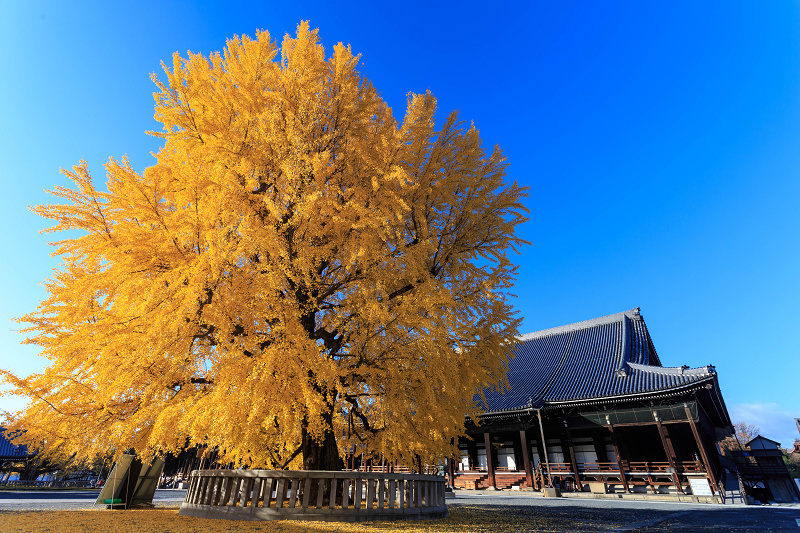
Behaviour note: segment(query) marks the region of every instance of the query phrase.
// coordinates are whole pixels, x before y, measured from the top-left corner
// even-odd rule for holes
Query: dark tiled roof
[[[713,366],[691,369],[687,367],[663,368],[653,345],[644,321],[637,308],[632,310],[578,323],[540,331],[522,336],[514,349],[515,357],[509,361],[507,373],[510,389],[505,394],[486,389],[486,404],[476,395],[476,401],[486,412],[511,411],[546,404],[559,404],[635,395],[654,395],[688,387],[713,377],[715,373]]]
[[[24,445],[14,445],[5,434],[5,428],[0,427],[0,457],[6,458],[23,457],[28,457],[27,447]]]

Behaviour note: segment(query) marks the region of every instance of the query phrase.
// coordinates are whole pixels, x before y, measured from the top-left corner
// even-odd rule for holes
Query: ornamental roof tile
[[[482,409],[488,413],[520,410],[535,406],[585,402],[625,396],[656,395],[696,385],[715,376],[714,366],[691,369],[687,367],[663,367],[653,345],[643,318],[637,308],[625,312],[523,335],[513,350],[515,357],[508,361],[507,376],[510,388],[505,394],[488,388],[484,392],[486,403],[477,394],[475,400]]]

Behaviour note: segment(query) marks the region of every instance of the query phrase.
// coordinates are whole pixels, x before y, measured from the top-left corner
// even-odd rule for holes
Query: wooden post
[[[544,460],[547,470],[547,485],[551,484],[551,480],[549,460],[548,456],[542,419],[540,409],[537,409],[538,418],[541,437],[541,446],[540,450],[543,450],[544,456]],[[540,465],[542,458],[540,454]]]
[[[712,490],[713,490],[720,494],[719,486],[718,486],[715,473],[707,456],[706,451],[695,422],[690,410],[687,404],[684,404],[686,414],[688,419],[704,464],[707,474],[712,486]]]
[[[580,480],[576,458],[571,437],[571,433],[568,427],[567,421],[565,418],[564,423],[566,439],[566,442],[568,446],[573,470],[573,476],[576,487],[576,492],[582,492],[582,485]]]
[[[454,488],[455,473],[456,467],[455,469],[454,458],[450,457],[447,461],[448,470],[449,478],[450,478],[449,483],[450,488]],[[451,438],[451,445],[459,450],[460,450],[460,446],[456,446],[461,439],[457,440],[455,438]],[[459,457],[460,460],[460,454]]]
[[[448,458],[449,482],[450,488],[454,487],[454,478],[455,474],[454,463],[454,459],[452,458]]]
[[[495,477],[494,464],[492,454],[492,449],[489,432],[484,432],[484,441],[486,453],[487,466],[488,476],[488,480],[492,488],[496,488],[496,482]]]
[[[492,442],[489,436],[489,431],[483,434],[483,444],[486,448],[486,470],[489,475],[489,485],[493,488],[497,489],[497,483],[494,478],[494,459],[492,456]]]
[[[467,443],[468,447],[468,468],[470,472],[476,469],[475,466],[477,462],[477,446],[474,438],[469,438]]]
[[[657,490],[654,484],[654,481],[652,475],[652,469],[650,464],[648,461],[647,466],[647,478],[651,491],[652,494],[657,494]]]
[[[534,488],[532,465],[530,458],[530,442],[527,435],[527,431],[523,429],[520,432],[520,438],[523,463],[526,476],[526,483],[530,489]]]
[[[520,439],[512,438],[512,442],[514,457],[514,462],[516,471],[521,472],[525,470],[523,466],[524,462],[522,455],[522,440]]]
[[[539,439],[537,439],[536,444],[537,451],[539,458],[539,471],[543,472],[542,464],[544,455],[543,450],[541,443]],[[540,491],[543,487],[543,476],[538,477],[540,478],[534,477],[535,489]],[[533,464],[533,458],[531,458],[532,467],[537,466]]]
[[[592,437],[593,439],[593,443],[598,462],[609,462],[606,449],[604,440],[602,435],[597,432],[594,432]]]
[[[609,462],[604,439],[598,430],[592,433],[593,444],[598,463],[604,463]],[[600,479],[603,483],[604,488],[604,492],[608,492],[607,475],[600,474]],[[603,471],[598,464],[598,471],[603,473]]]
[[[672,475],[673,483],[678,493],[682,494],[683,492],[676,466],[676,459],[674,450],[673,450],[665,428],[661,423],[656,413],[653,413],[660,437],[672,471]]]
[[[609,431],[611,436],[614,449],[619,470],[620,476],[621,481],[626,492],[630,492],[627,480],[626,473],[620,453],[620,449],[613,426],[609,422],[607,426],[606,426]]]

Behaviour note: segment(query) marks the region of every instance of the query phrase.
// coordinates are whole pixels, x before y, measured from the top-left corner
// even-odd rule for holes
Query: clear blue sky
[[[279,39],[305,18],[319,29],[327,49],[340,40],[362,54],[362,70],[401,117],[407,93],[430,90],[438,97],[442,116],[453,108],[475,123],[487,145],[500,144],[510,161],[509,177],[531,188],[530,219],[521,232],[533,244],[522,251],[516,304],[527,332],[640,307],[665,366],[715,364],[732,419],[760,425],[765,435],[787,446],[798,436],[792,417],[800,417],[798,382],[800,374],[800,247],[800,5],[796,2],[452,2],[288,3],[284,2],[5,2],[0,9],[0,166],[3,202],[0,212],[0,367],[24,374],[40,370],[46,362],[21,340],[11,319],[33,310],[45,294],[40,284],[57,264],[39,230],[47,225],[26,207],[49,201],[42,189],[67,182],[57,171],[86,158],[98,181],[103,182],[102,162],[126,154],[139,171],[150,165],[159,141],[143,133],[154,128],[151,74],[175,53],[220,51],[229,37],[265,29]],[[0,408],[15,409],[20,404],[3,397]]]

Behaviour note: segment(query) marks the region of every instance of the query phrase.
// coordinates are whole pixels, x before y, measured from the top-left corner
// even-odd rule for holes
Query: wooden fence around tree
[[[445,477],[436,475],[342,471],[206,470],[192,471],[186,497],[179,514],[207,518],[218,518],[238,520],[279,520],[284,519],[340,521],[350,522],[376,520],[441,518],[447,515],[445,500]]]

